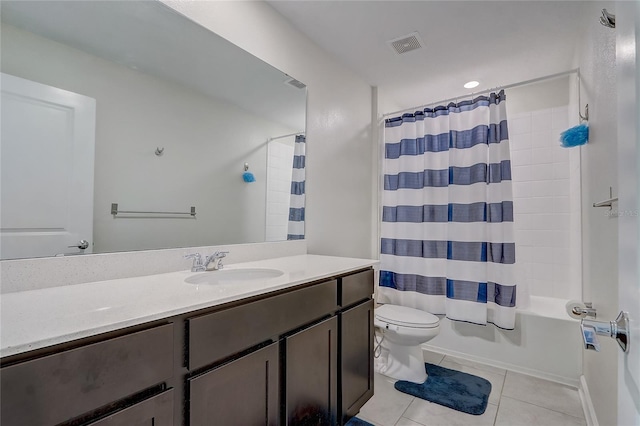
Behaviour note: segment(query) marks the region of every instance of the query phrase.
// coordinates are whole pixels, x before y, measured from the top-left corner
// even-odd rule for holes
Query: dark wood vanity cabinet
[[[276,426],[280,424],[279,386],[279,344],[276,342],[207,372],[188,379],[189,397],[189,417],[191,426],[202,425],[263,425]]]
[[[52,348],[33,355],[21,355],[2,359],[0,378],[2,391],[0,421],[3,426],[44,426],[67,425],[121,426],[138,425],[148,426],[315,425],[343,425],[373,394],[373,270],[368,269],[326,280],[308,284],[200,311],[198,315],[188,313],[151,324],[136,326],[133,332],[119,331]]]
[[[286,370],[284,389],[284,409],[287,425],[338,425],[338,322],[335,316],[285,338],[284,362]]]
[[[340,364],[342,421],[346,421],[357,414],[362,406],[373,396],[373,376],[374,372],[373,365],[373,337],[374,301],[370,299],[340,313],[340,351],[341,359]]]
[[[262,299],[188,319],[188,353],[186,357],[190,369],[197,369],[212,363],[213,367],[189,381],[189,409],[190,426],[219,425],[340,425],[356,414],[373,393],[373,270],[369,269]],[[224,359],[240,351],[246,351],[230,362]],[[219,360],[223,360],[220,366],[214,364]],[[258,348],[251,352],[253,344]],[[280,408],[274,411],[274,405]]]

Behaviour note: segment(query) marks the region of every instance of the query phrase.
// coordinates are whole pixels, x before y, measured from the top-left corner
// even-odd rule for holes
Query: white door
[[[640,425],[640,249],[640,229],[638,225],[640,204],[640,172],[639,125],[640,80],[637,63],[640,31],[640,3],[634,2],[617,1],[616,6],[616,30],[617,34],[616,47],[616,64],[618,76],[618,133],[619,201],[618,205],[619,247],[619,309],[629,313],[631,334],[628,353],[619,352],[618,365],[618,425],[625,426]]]
[[[90,253],[92,245],[95,124],[96,99],[2,73],[0,77],[1,92],[0,183],[0,259],[11,259],[85,253]],[[79,248],[80,240],[86,240],[89,246],[85,249]]]

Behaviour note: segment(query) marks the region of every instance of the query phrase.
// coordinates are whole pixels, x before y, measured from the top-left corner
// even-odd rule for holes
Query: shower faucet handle
[[[625,353],[629,351],[629,332],[629,318],[627,312],[621,311],[615,321],[608,322],[582,319],[581,324],[581,328],[584,346],[585,349],[590,350],[600,351],[600,345],[596,335],[601,335],[608,336],[615,339],[620,347]]]

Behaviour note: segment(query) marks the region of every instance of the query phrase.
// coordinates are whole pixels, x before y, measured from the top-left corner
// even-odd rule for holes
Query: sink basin
[[[185,279],[185,282],[190,284],[205,285],[213,285],[225,283],[231,284],[235,283],[265,280],[278,277],[283,275],[283,271],[275,269],[261,268],[246,268],[242,269],[227,269],[205,272],[193,275]]]

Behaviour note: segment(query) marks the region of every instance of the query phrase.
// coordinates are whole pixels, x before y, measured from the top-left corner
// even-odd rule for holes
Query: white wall
[[[239,1],[194,2],[185,0],[162,0],[168,5],[235,44],[306,84],[308,88],[306,138],[307,142],[306,197],[306,237],[309,253],[359,257],[378,256],[371,247],[372,211],[375,207],[372,200],[373,154],[376,146],[371,136],[371,87],[302,34],[265,2],[257,1]]]
[[[609,215],[608,209],[591,207],[593,203],[609,198],[609,187],[613,185],[615,197],[617,193],[617,111],[616,60],[616,31],[600,25],[598,19],[601,9],[605,8],[615,14],[615,4],[611,2],[592,2],[582,16],[584,32],[579,38],[580,46],[576,60],[582,75],[582,104],[588,103],[590,135],[588,144],[581,148],[582,171],[583,266],[583,300],[593,302],[599,319],[612,320],[618,315],[618,221],[616,215]],[[600,337],[601,352],[583,351],[584,373],[599,424],[604,425],[617,425],[617,367],[618,347],[614,339]]]
[[[617,79],[618,89],[618,176],[620,200],[618,204],[619,284],[618,293],[619,309],[629,313],[631,324],[631,344],[627,353],[618,352],[618,425],[640,425],[640,347],[640,329],[638,321],[640,317],[640,229],[638,225],[638,218],[640,203],[640,120],[638,120],[640,99],[640,67],[638,63],[640,56],[640,2],[617,2],[616,34],[616,57]]]
[[[97,100],[96,150],[94,208],[94,253],[101,252],[253,242],[265,241],[266,142],[269,136],[290,133],[291,129],[248,113],[229,103],[207,97],[186,88],[99,58],[7,25],[2,25],[2,71],[14,75],[86,95]],[[110,205],[115,201],[121,210],[166,211],[188,211],[191,205],[196,207],[197,219],[115,218],[110,214]],[[243,166],[247,161],[258,181],[249,184],[242,181]],[[162,157],[153,154],[157,146],[165,149]]]

